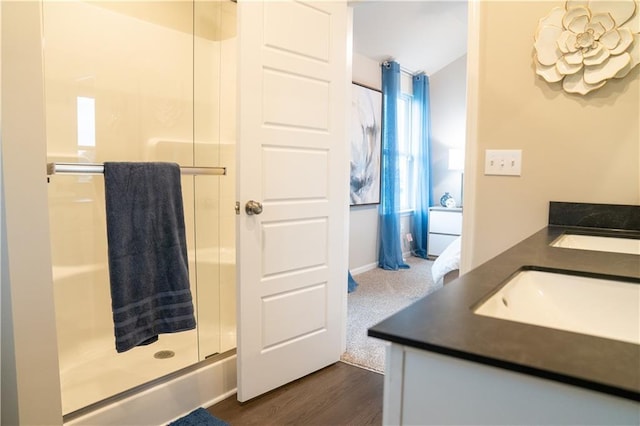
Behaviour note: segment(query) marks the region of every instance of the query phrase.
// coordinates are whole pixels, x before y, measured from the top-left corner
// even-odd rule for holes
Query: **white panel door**
[[[238,400],[245,401],[338,361],[344,349],[344,326],[347,280],[348,173],[347,112],[350,79],[347,66],[347,7],[345,2],[239,1],[238,6],[239,68],[239,111],[238,156],[240,215],[238,222],[238,301]],[[262,203],[263,213],[250,215],[245,212],[245,205],[250,199]]]

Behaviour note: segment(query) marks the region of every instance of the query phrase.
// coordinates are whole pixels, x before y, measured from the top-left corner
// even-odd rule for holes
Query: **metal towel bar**
[[[47,175],[62,174],[104,174],[104,164],[94,163],[70,163],[55,162],[47,164]],[[226,175],[226,167],[197,167],[181,166],[180,169],[182,174],[191,175]]]

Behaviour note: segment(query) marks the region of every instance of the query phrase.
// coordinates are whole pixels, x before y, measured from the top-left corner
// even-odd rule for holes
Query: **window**
[[[398,150],[399,172],[400,202],[400,211],[414,210],[415,204],[412,195],[414,192],[414,153],[412,133],[412,97],[404,92],[398,102]]]

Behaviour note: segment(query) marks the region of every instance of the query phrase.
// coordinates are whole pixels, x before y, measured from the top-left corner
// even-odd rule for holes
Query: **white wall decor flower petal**
[[[622,55],[614,56],[601,64],[588,67],[585,67],[584,74],[584,80],[589,84],[598,84],[612,78],[630,62],[630,55],[627,53],[623,53]]]
[[[610,31],[603,35],[599,40],[604,44],[607,49],[612,50],[616,48],[619,45],[622,38],[618,30],[613,30],[615,31]],[[630,35],[630,30],[629,33]]]
[[[585,95],[604,86],[611,78],[624,78],[640,61],[640,0],[567,0],[564,6],[553,8],[548,15],[540,19],[534,38],[534,61],[537,74],[550,83],[562,82],[562,88],[568,93],[574,93]]]
[[[620,28],[617,32],[620,37],[620,42],[616,47],[611,49],[611,54],[618,55],[626,51],[629,47],[633,40],[633,35],[628,28]]]
[[[561,81],[565,76],[559,72],[555,64],[550,66],[538,65],[536,71],[536,73],[544,78],[548,82],[557,82]]]

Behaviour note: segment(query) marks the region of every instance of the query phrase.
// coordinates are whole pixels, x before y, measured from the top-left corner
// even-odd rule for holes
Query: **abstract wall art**
[[[350,166],[350,205],[380,204],[380,180],[381,132],[382,93],[378,91],[355,83],[351,85],[353,90],[352,101],[350,147],[351,151]]]

